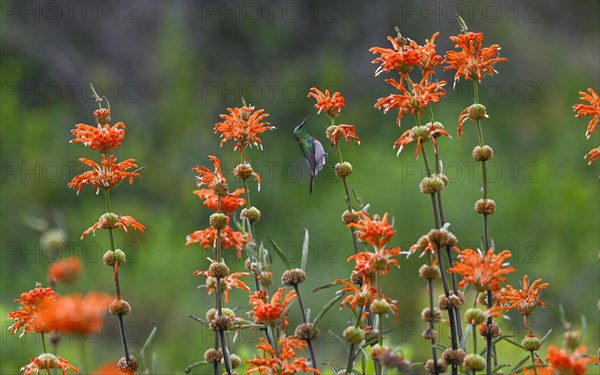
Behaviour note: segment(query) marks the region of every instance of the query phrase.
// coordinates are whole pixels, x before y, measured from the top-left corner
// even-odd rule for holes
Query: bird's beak
[[[301,129],[303,127],[310,116],[310,115],[306,117],[301,123],[298,128],[299,129]]]

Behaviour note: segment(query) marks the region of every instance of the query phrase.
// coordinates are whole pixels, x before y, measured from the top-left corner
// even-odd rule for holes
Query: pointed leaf
[[[348,354],[349,352],[350,354],[350,347],[348,346],[348,342],[344,339],[331,330],[328,330],[329,334],[335,338],[338,342],[340,342]]]
[[[208,364],[206,361],[198,361],[200,362],[196,362],[192,363],[185,368],[184,371],[185,374],[189,374],[193,368],[197,367],[198,366]]]
[[[580,315],[581,323],[581,334],[578,343],[578,345],[582,343],[584,337],[587,329],[587,321],[584,315],[582,314]]]
[[[288,270],[292,269],[291,263],[285,254],[275,242],[268,236],[267,235],[267,240],[273,245],[274,251],[281,259],[284,264]]]
[[[473,328],[473,325],[469,323],[466,327],[464,332],[463,333],[462,339],[460,345],[461,348],[466,351],[466,345],[470,336],[471,332]]]
[[[552,329],[549,329],[549,330],[543,337],[540,341],[540,345],[544,343],[549,337],[552,332]]]
[[[335,286],[340,284],[336,282],[333,282],[331,283],[317,287],[313,289],[313,292],[316,292],[323,289],[327,289]],[[347,279],[343,281],[349,281]]]
[[[150,323],[154,326],[152,330],[140,351],[140,356],[142,360],[143,363],[145,363],[145,352],[146,350],[152,342],[155,336],[158,329],[158,325],[156,323],[152,322]]]
[[[493,368],[492,373],[496,373],[500,370],[505,367],[509,367],[511,365],[507,364],[500,364]]]
[[[523,364],[531,358],[528,354],[526,357],[525,357],[520,361],[512,368],[510,372],[511,374],[517,372]]]
[[[308,258],[309,246],[309,233],[307,229],[305,227],[304,231],[305,231],[303,246],[302,251],[301,264],[301,268],[304,272],[306,270],[306,266]]]
[[[333,306],[342,298],[344,294],[340,293],[341,294],[338,294],[328,302],[318,314],[313,322],[313,326],[317,327],[320,320],[328,311]]]

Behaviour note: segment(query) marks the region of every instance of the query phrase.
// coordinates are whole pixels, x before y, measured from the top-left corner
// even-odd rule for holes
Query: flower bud
[[[117,315],[126,315],[130,313],[131,309],[131,308],[130,304],[126,301],[122,299],[116,299],[110,303],[108,310],[110,314]]]
[[[491,199],[480,199],[476,202],[475,206],[475,210],[478,214],[482,214],[491,215],[495,212],[496,206],[495,202]]]
[[[484,147],[478,146],[476,146],[473,150],[472,155],[474,160],[477,161],[487,161],[493,158],[493,150],[490,146],[486,145],[482,146]]]
[[[475,120],[487,118],[486,108],[484,105],[480,104],[474,104],[469,107],[468,112],[469,119],[473,121]]]
[[[125,253],[121,250],[117,249],[113,251],[112,250],[108,250],[103,256],[103,263],[108,266],[112,266],[111,267],[115,265],[120,266],[126,263],[126,257]]]
[[[247,219],[252,223],[259,221],[261,217],[261,213],[257,208],[253,206],[254,207],[246,208],[242,209],[241,214],[240,212],[240,217],[242,220]]]
[[[228,224],[229,220],[228,216],[222,213],[213,213],[210,217],[209,222],[211,226],[212,227],[218,230],[224,229]]]
[[[521,344],[527,351],[534,352],[539,350],[541,346],[541,342],[540,339],[533,335],[529,334],[527,334],[523,339],[521,343]]]
[[[434,367],[434,363],[432,359],[429,359],[424,366],[427,373],[430,374],[435,374],[436,372]],[[438,359],[437,363],[438,373],[442,373],[446,372],[447,367],[447,363],[442,359]]]
[[[249,163],[243,163],[245,164],[240,164],[235,167],[234,171],[234,175],[239,178],[242,179],[247,179],[251,177],[253,172],[253,170]]]
[[[377,299],[373,300],[370,306],[370,310],[373,314],[382,315],[389,313],[391,309],[389,302],[384,299]]]
[[[282,274],[281,281],[284,285],[293,286],[295,286],[301,283],[306,279],[306,272],[298,268],[296,268],[291,270],[287,270]]]
[[[209,267],[209,272],[210,276],[217,278],[223,278],[228,276],[230,272],[229,268],[225,263],[221,262],[213,262]]]
[[[581,336],[579,332],[580,331],[572,330],[568,330],[563,333],[563,339],[565,343],[565,346],[572,350],[576,350],[579,345],[581,340]]]
[[[215,194],[221,197],[223,197],[227,196],[229,192],[227,183],[223,182],[219,182],[212,188]]]
[[[444,247],[449,244],[451,236],[452,235],[453,236],[450,232],[443,228],[439,229],[432,229],[428,234],[428,236],[429,242],[434,243],[439,243],[440,247]],[[455,243],[455,238],[454,241]]]
[[[466,371],[481,371],[485,369],[486,365],[485,359],[479,355],[475,354],[470,354],[465,357],[463,365]]]
[[[343,337],[349,342],[355,344],[359,344],[364,340],[365,334],[363,330],[359,328],[351,326],[348,326],[343,332]]]
[[[465,315],[465,321],[475,326],[480,324],[484,322],[485,318],[485,312],[478,308],[470,308],[466,310]]]
[[[343,162],[341,163],[337,163],[335,166],[335,172],[337,176],[341,178],[349,176],[352,172],[353,168],[351,164],[348,162]]]
[[[235,354],[231,354],[230,357],[231,364],[232,368],[237,368],[241,366],[242,362],[241,358],[237,355]],[[224,361],[224,360],[225,359],[221,360]]]
[[[99,218],[99,223],[102,228],[105,229],[111,229],[115,228],[115,226],[119,219],[119,216],[113,213],[109,212],[108,212],[104,214]]]
[[[110,121],[110,110],[107,108],[101,108],[99,109],[98,109],[93,112],[93,116],[95,119],[97,124],[101,125],[108,124]]]
[[[218,311],[216,308],[212,308],[208,310],[205,315],[206,321],[210,322],[211,321],[213,320],[216,315],[217,315]]]

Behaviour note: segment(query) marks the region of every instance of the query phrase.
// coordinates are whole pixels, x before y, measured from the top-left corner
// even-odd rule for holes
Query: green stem
[[[45,338],[45,334],[43,332],[39,334],[41,334],[41,339],[43,348],[43,352],[46,353],[47,353],[46,342]]]
[[[294,284],[294,289],[296,293],[300,308],[303,321],[303,323],[308,324],[308,320],[302,300],[300,293],[298,284]],[[311,356],[312,366],[313,368],[318,370],[317,365],[316,358],[312,344],[312,339],[310,336],[311,332],[309,330],[309,337],[306,341],[308,345],[310,354]]]
[[[533,366],[534,364],[533,370],[535,375],[537,375],[537,370],[535,365],[536,365],[535,357],[535,353],[534,351],[530,351],[531,359]]]

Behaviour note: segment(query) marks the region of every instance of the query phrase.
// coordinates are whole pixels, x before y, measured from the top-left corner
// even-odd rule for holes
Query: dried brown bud
[[[495,212],[496,206],[495,202],[491,199],[480,199],[476,202],[475,206],[475,210],[478,214],[482,214],[491,215]]]
[[[431,318],[431,311],[429,307],[427,307],[422,310],[421,315],[421,319],[426,322],[429,322]],[[434,306],[433,313],[434,322],[438,322],[442,320],[442,313],[440,309],[435,307]]]
[[[421,193],[428,194],[433,194],[441,191],[445,187],[443,180],[438,177],[425,177],[420,183],[419,188]]]
[[[221,197],[223,197],[227,196],[229,192],[227,183],[223,182],[218,182],[213,188],[213,190],[215,194]]]
[[[133,355],[130,355],[128,361],[123,357],[118,361],[117,366],[122,372],[129,373],[137,371],[139,368],[139,366],[136,359]]]
[[[341,178],[349,176],[352,172],[353,168],[351,164],[348,162],[343,162],[341,163],[337,163],[335,166],[335,172],[337,176]]]
[[[419,269],[419,277],[428,280],[432,280],[440,278],[441,274],[439,267],[436,265],[429,266],[424,264]]]
[[[108,309],[109,313],[113,314],[114,315],[126,315],[130,313],[131,309],[131,308],[130,304],[126,301],[122,299],[118,299],[111,302]]]
[[[458,366],[462,365],[463,362],[465,357],[465,352],[461,349],[447,349],[442,353],[442,358],[447,364],[452,365]]]
[[[435,340],[436,336],[437,336],[437,332],[435,329],[431,328],[427,328],[426,330],[422,332],[422,338],[428,340]]]
[[[434,367],[434,363],[432,359],[429,359],[424,366],[427,373],[430,374],[435,374],[436,372]],[[437,366],[439,373],[443,373],[446,371],[447,367],[447,363],[442,359],[438,359],[437,364]]]
[[[235,167],[234,171],[234,175],[239,178],[242,179],[247,179],[251,177],[253,172],[253,170],[249,163],[243,163],[245,164],[240,164]]]
[[[232,323],[231,319],[227,316],[220,316],[216,315],[210,322],[209,325],[210,329],[214,331],[225,330],[229,329],[232,325]]]
[[[284,285],[293,286],[297,285],[303,282],[306,278],[306,272],[298,268],[294,268],[296,269],[287,270],[282,274],[281,281]]]
[[[205,362],[210,363],[220,363],[223,358],[223,355],[221,349],[209,348],[211,349],[206,350],[204,354],[204,358]]]
[[[225,263],[221,262],[213,262],[209,267],[208,271],[209,271],[210,276],[217,278],[223,278],[228,276],[230,272],[229,268]]]
[[[310,340],[314,339],[319,336],[320,332],[319,332],[318,328],[314,327],[312,323],[303,323],[299,325],[298,325],[295,330],[294,335],[297,339],[304,340]]]
[[[500,336],[502,333],[500,326],[495,322],[493,322],[489,324],[485,322],[479,325],[479,332],[481,336],[486,338],[491,335],[492,339]]]
[[[476,146],[473,150],[472,155],[474,160],[477,161],[487,161],[493,158],[493,150],[490,146],[484,145],[483,147],[479,146]]]
[[[351,223],[356,223],[358,222],[360,218],[356,212],[348,210],[346,210],[342,215],[342,220],[345,225],[347,225]]]

